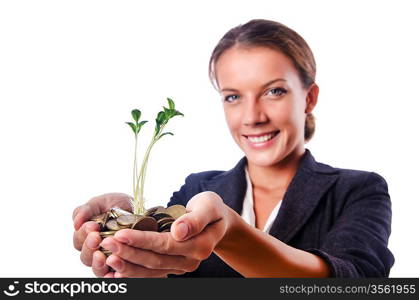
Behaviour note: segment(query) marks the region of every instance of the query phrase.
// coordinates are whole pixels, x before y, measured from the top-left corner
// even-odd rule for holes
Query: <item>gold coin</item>
[[[175,219],[176,219],[183,215],[187,212],[185,207],[181,205],[174,205],[167,208],[166,209],[166,213],[170,215]]]
[[[155,214],[156,213],[161,212],[165,212],[165,208],[162,206],[155,206],[157,207],[153,207],[147,210],[144,214],[144,216],[151,216]]]
[[[106,224],[106,228],[109,230],[113,231],[117,231],[121,229],[122,229],[119,225],[117,221],[115,220],[117,219],[113,219],[109,220]]]
[[[164,226],[159,227],[158,231],[161,232],[169,232],[171,228],[172,224],[173,223],[167,223],[163,225]]]
[[[106,212],[99,215],[97,215],[91,218],[90,220],[95,222],[100,226],[100,230],[103,230],[105,227],[105,225],[109,218],[109,212]]]
[[[111,216],[114,218],[118,218],[120,216],[125,215],[129,215],[133,213],[129,212],[117,207],[112,207],[109,212],[110,212]]]
[[[156,220],[152,217],[147,216],[143,216],[134,224],[133,224],[131,228],[133,229],[145,231],[157,231],[158,227]]]
[[[165,212],[159,212],[152,215],[152,217],[157,221],[163,218],[173,218],[173,217]]]
[[[159,232],[167,228],[170,228],[173,223],[174,222],[168,222],[164,223],[158,224],[158,230]]]
[[[162,226],[160,225],[170,222],[172,223],[176,220],[172,217],[164,217],[158,220],[157,221],[158,225],[159,225]]]
[[[133,214],[129,214],[131,215],[125,215],[119,216],[116,220],[119,225],[124,226],[131,226],[137,222],[142,216]]]
[[[107,257],[108,257],[113,253],[110,251],[105,249],[100,251]]]
[[[102,222],[104,218],[105,218],[108,213],[106,212],[92,217],[91,217],[90,221],[93,221],[98,223]]]
[[[117,232],[115,231],[101,231],[103,232],[99,232],[99,235],[103,238],[110,237],[108,236],[112,236]]]

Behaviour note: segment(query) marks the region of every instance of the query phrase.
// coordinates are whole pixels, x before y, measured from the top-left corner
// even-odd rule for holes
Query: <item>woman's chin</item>
[[[276,164],[281,159],[277,159],[279,158],[268,154],[264,154],[260,153],[255,155],[254,153],[246,153],[246,155],[248,162],[254,165],[262,167],[268,167]]]

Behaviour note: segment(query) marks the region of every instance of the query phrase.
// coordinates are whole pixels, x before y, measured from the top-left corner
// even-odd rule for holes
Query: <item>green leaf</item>
[[[165,107],[162,108],[164,108],[165,120],[167,124],[167,121],[173,117],[174,111]]]
[[[137,124],[137,132],[138,134],[144,124],[148,122],[149,121],[143,120],[145,121],[141,121],[141,122]]]
[[[178,116],[176,115],[184,116],[184,114],[176,110],[175,109],[173,117],[174,116]]]
[[[157,138],[160,139],[165,135],[172,135],[173,137],[174,134],[170,132],[167,132],[163,133]]]
[[[144,124],[148,122],[149,121],[146,120],[142,121],[138,124],[139,128],[141,128]]]
[[[126,124],[128,124],[132,129],[135,134],[137,134],[137,126],[134,124],[130,122],[126,122]]]
[[[163,123],[165,115],[163,111],[160,111],[157,116],[155,120],[156,122],[155,131],[155,135],[157,135],[160,130],[160,128]]]
[[[164,122],[165,118],[165,113],[162,111],[160,111],[157,116],[156,121],[158,124],[162,124]]]
[[[133,109],[135,110],[132,110],[131,115],[132,113],[132,116],[136,123],[138,123],[139,118],[140,120],[141,115],[141,111],[137,109]]]
[[[171,98],[167,98],[169,105],[170,110],[174,110],[175,109],[175,105],[172,99]]]

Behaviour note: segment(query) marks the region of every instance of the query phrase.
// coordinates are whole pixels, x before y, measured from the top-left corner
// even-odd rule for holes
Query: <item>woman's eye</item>
[[[271,93],[273,95],[278,96],[286,93],[287,91],[285,89],[281,88],[272,88],[274,89],[270,89],[268,92],[268,94]]]
[[[224,101],[227,102],[233,102],[233,101],[238,99],[239,96],[237,95],[228,95],[224,97]]]

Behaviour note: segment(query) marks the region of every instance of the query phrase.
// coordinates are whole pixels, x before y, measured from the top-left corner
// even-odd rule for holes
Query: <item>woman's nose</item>
[[[260,124],[265,123],[268,119],[263,107],[257,99],[252,99],[247,101],[246,101],[243,118],[244,125],[251,126],[257,125]]]

